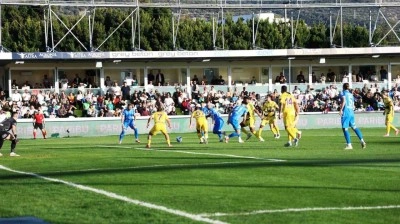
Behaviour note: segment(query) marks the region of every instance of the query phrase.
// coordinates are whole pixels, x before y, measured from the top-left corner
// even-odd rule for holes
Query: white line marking
[[[244,156],[228,154],[211,153],[193,152],[189,151],[173,150],[161,150],[142,148],[136,148],[134,149],[143,150],[149,150],[156,151],[177,153],[192,154],[203,155],[216,156],[220,156],[238,158],[252,159],[259,160],[263,160],[277,162],[284,162],[287,160],[276,159],[272,159],[257,157],[248,156]]]
[[[370,206],[348,207],[327,207],[305,208],[290,208],[286,209],[266,210],[261,210],[249,212],[237,213],[223,213],[203,214],[199,214],[200,216],[205,217],[211,217],[232,216],[241,216],[254,215],[261,214],[282,213],[299,212],[320,211],[324,211],[343,210],[347,211],[352,210],[371,210],[392,209],[400,209],[400,205],[389,205],[385,206]]]
[[[189,164],[191,163],[183,164],[161,164],[142,166],[125,167],[111,168],[95,168],[76,170],[72,170],[52,171],[48,171],[44,172],[47,174],[52,173],[58,173],[63,174],[61,173],[76,172],[99,171],[108,171],[126,169],[133,169],[131,170],[138,169],[152,168],[173,167],[181,167],[192,166],[194,167],[206,165],[215,165],[236,164],[247,164],[265,162],[265,163],[270,161],[244,161],[240,162],[238,161],[236,162],[229,162],[203,163],[199,163]]]
[[[251,159],[268,161],[275,162],[286,162],[286,160],[278,159],[273,159],[257,157],[248,156],[244,156],[228,154],[210,153],[195,152],[178,150],[162,150],[143,148],[125,147],[113,146],[101,145],[97,145],[94,147],[109,148],[129,148],[146,151],[150,151],[169,152],[175,153],[194,154],[201,155],[216,156],[220,156],[236,158],[240,158]]]
[[[48,181],[52,182],[61,183],[78,189],[92,192],[103,195],[108,197],[126,202],[140,206],[162,211],[176,215],[188,218],[192,220],[206,222],[204,223],[219,224],[226,224],[226,223],[218,220],[214,220],[209,218],[194,214],[189,213],[184,211],[177,210],[154,204],[150,203],[129,198],[128,197],[119,195],[115,193],[82,185],[73,183],[59,179],[51,178],[43,176],[33,173],[15,170],[4,166],[0,165],[0,169],[15,173],[31,176]]]

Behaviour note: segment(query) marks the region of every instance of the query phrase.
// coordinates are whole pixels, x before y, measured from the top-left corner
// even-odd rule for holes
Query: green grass
[[[83,138],[76,138],[21,140],[17,147],[17,151],[22,157],[14,158],[8,156],[9,142],[5,143],[1,151],[4,155],[0,160],[0,165],[19,171],[30,172],[46,177],[62,180],[114,193],[131,199],[138,200],[193,214],[211,214],[210,219],[231,223],[400,223],[400,208],[364,210],[333,210],[250,214],[239,214],[254,211],[296,208],[343,208],[348,207],[400,205],[400,137],[383,138],[384,129],[362,129],[367,143],[367,149],[362,150],[353,133],[352,137],[354,150],[344,151],[344,139],[340,129],[304,130],[300,145],[296,148],[283,148],[287,136],[284,132],[279,140],[272,139],[270,131],[264,131],[265,143],[258,142],[254,137],[244,144],[237,143],[237,139],[232,139],[229,144],[218,142],[216,136],[211,134],[209,145],[200,145],[194,133],[178,135],[184,136],[181,145],[174,141],[178,134],[171,134],[174,147],[168,148],[162,136],[158,135],[153,138],[152,150],[144,150],[145,135],[141,135],[142,144],[134,144],[132,135],[126,136],[122,145],[117,144],[118,136]],[[202,223],[189,218],[125,202],[92,192],[82,190],[63,184],[0,169],[0,217],[36,216],[50,223]],[[226,216],[214,216],[215,213],[230,213]],[[277,159],[286,161],[274,161],[269,159]]]

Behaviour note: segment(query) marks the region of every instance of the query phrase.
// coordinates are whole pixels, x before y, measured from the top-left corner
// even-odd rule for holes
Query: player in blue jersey
[[[222,130],[224,123],[224,121],[220,113],[215,109],[213,104],[212,103],[208,103],[207,107],[208,109],[208,117],[209,115],[212,119],[214,124],[213,129],[213,133],[218,135],[220,143],[221,142],[223,142],[223,135],[225,135],[225,131],[224,133]]]
[[[128,128],[129,127],[134,130],[135,137],[135,141],[138,143],[140,143],[138,136],[138,131],[135,125],[136,116],[135,115],[135,109],[133,105],[134,104],[129,104],[127,109],[123,110],[123,111],[121,115],[122,129],[121,133],[119,137],[119,144],[121,144],[123,139],[125,135],[125,133]]]
[[[366,148],[366,144],[363,138],[361,131],[356,127],[355,121],[354,108],[355,110],[354,103],[354,98],[352,93],[350,92],[349,87],[349,83],[344,83],[343,86],[343,92],[341,98],[341,104],[339,113],[341,117],[341,122],[342,128],[347,145],[346,144],[345,150],[348,150],[353,149],[351,142],[350,134],[348,130],[350,126],[356,134],[360,141],[361,145],[363,149]]]
[[[233,137],[238,137],[239,139],[239,143],[243,143],[244,142],[241,137],[241,131],[240,133],[241,128],[240,123],[245,122],[247,118],[247,114],[248,110],[247,107],[248,97],[245,97],[243,100],[241,105],[236,105],[229,114],[227,125],[231,124],[235,132],[231,133],[230,135],[225,137],[225,142],[228,143],[229,139]]]

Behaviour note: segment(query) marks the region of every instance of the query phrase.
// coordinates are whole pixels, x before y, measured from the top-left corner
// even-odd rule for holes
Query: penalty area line
[[[393,209],[400,209],[400,205],[388,205],[384,206],[370,206],[348,207],[326,207],[304,208],[289,208],[285,209],[267,210],[261,210],[248,212],[236,213],[217,213],[203,214],[199,214],[203,217],[211,217],[232,216],[244,216],[261,214],[282,213],[301,212],[322,211],[335,211],[339,210],[343,211],[364,210],[372,210]]]
[[[187,218],[192,220],[197,221],[214,224],[225,224],[227,223],[217,220],[211,219],[207,217],[202,217],[201,215],[193,214],[184,211],[172,209],[167,207],[146,202],[134,199],[111,192],[91,187],[83,185],[77,184],[59,179],[51,178],[43,176],[33,173],[15,170],[4,166],[0,164],[0,169],[14,173],[30,176],[41,179],[51,182],[59,183],[78,189],[95,193],[106,196],[110,198],[122,201],[139,206],[161,211],[169,213],[175,215]]]

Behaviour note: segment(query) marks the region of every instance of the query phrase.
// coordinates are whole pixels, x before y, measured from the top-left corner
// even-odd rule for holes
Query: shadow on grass
[[[356,166],[370,167],[374,168],[381,167],[389,167],[381,163],[387,163],[394,167],[396,163],[400,163],[400,158],[392,159],[350,159],[310,160],[301,160],[280,162],[276,162],[265,160],[256,161],[254,160],[250,161],[244,158],[242,163],[240,158],[236,158],[225,162],[213,163],[213,162],[201,164],[152,164],[133,167],[113,168],[104,168],[96,169],[60,171],[56,172],[47,172],[39,173],[39,175],[50,177],[77,176],[89,174],[108,174],[129,172],[133,173],[144,172],[155,172],[159,171],[161,172],[177,170],[198,169],[240,169],[251,168],[288,167],[286,168],[295,167],[313,167]],[[14,179],[31,178],[33,176],[10,173],[0,175],[1,179]],[[198,158],[191,158],[195,160],[202,159],[202,156]],[[217,159],[221,161],[221,158]]]

